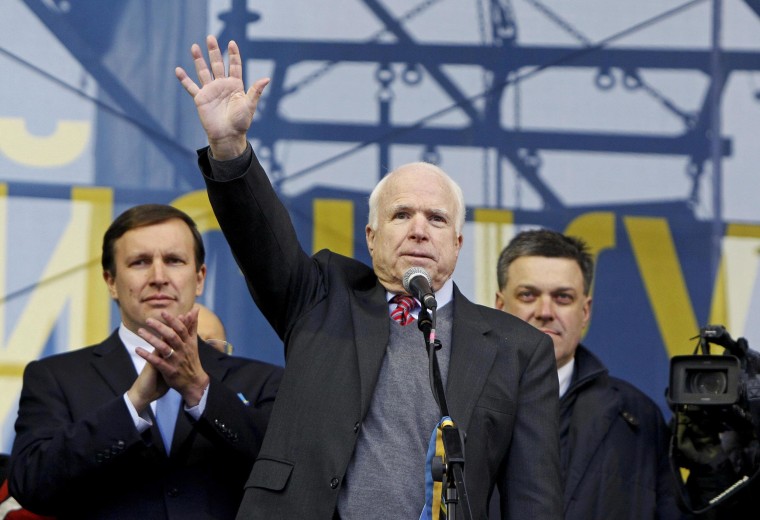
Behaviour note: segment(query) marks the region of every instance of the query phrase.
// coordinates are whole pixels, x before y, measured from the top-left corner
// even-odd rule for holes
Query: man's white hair
[[[378,225],[378,208],[379,200],[386,186],[388,179],[398,172],[410,168],[415,168],[424,169],[436,174],[448,185],[450,192],[454,195],[455,203],[455,212],[453,218],[457,235],[461,235],[465,219],[466,208],[464,202],[463,192],[458,184],[443,170],[434,164],[425,162],[411,162],[403,165],[390,172],[379,181],[371,193],[369,199],[369,208],[368,223],[371,229],[376,230]]]

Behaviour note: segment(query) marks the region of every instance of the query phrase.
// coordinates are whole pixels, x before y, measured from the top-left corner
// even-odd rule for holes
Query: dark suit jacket
[[[75,519],[233,519],[241,498],[246,477],[258,452],[281,376],[281,368],[259,362],[228,356],[199,341],[199,359],[210,377],[206,407],[198,422],[180,409],[170,457],[166,456],[156,425],[139,435],[122,396],[138,375],[126,349],[115,332],[101,344],[31,362],[25,370],[9,476],[11,494],[24,506],[36,512]],[[241,392],[251,404],[247,407],[238,396]]]
[[[384,291],[370,266],[324,250],[310,258],[300,246],[288,215],[255,157],[239,177],[225,182],[212,181],[206,152],[199,155],[213,208],[257,304],[285,343],[286,369],[265,441],[250,477],[238,518],[332,519],[340,488],[373,393],[389,337],[390,320]],[[467,435],[465,474],[474,518],[484,518],[489,496],[495,483],[504,489],[505,518],[541,520],[561,518],[561,495],[558,450],[558,387],[552,341],[538,330],[505,313],[471,303],[455,289],[450,367],[447,384],[449,409],[453,419]],[[389,504],[388,518],[393,518],[393,504]],[[379,481],[392,475],[378,475]]]
[[[561,401],[562,424],[568,426],[566,453],[569,459],[565,489],[565,520],[677,520],[680,516],[675,496],[675,480],[670,470],[668,455],[669,432],[659,408],[649,397],[629,383],[609,376],[606,368],[593,354],[581,345],[576,352],[576,365],[572,384]]]

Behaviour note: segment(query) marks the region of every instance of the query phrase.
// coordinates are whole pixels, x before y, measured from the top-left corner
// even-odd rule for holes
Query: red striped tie
[[[396,295],[390,300],[398,305],[391,311],[391,319],[399,323],[403,326],[413,322],[415,319],[410,312],[415,306],[415,301],[412,297],[404,295]]]

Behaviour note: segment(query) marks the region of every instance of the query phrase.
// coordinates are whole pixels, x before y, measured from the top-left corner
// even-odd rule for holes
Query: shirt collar
[[[151,353],[155,348],[142,338],[127,328],[122,321],[119,327],[118,332],[119,337],[127,350],[138,374],[143,370],[146,361],[136,353],[136,348],[141,347]]]
[[[559,397],[561,398],[566,393],[569,388],[571,383],[574,370],[575,358],[572,358],[570,361],[560,368],[559,368],[557,372],[559,381]]]

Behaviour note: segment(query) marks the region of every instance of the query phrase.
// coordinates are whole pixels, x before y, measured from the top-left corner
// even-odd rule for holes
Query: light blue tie
[[[167,455],[170,453],[172,440],[177,418],[181,402],[181,395],[175,390],[170,388],[167,393],[156,401],[156,418],[158,427],[160,431]]]

